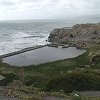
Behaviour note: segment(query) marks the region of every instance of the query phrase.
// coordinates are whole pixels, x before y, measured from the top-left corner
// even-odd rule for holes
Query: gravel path
[[[71,100],[69,99],[61,98],[50,96],[46,96],[48,97],[44,97],[43,100]]]
[[[0,100],[19,100],[19,99],[7,97],[0,96]]]
[[[84,91],[80,92],[77,92],[83,96],[96,97],[100,97],[100,91]]]

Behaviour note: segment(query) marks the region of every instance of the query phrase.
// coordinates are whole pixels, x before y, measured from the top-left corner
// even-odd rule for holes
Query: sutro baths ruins
[[[21,50],[6,54],[0,56],[0,60],[1,59],[11,56],[15,55],[29,51],[33,50],[47,46],[53,47],[57,47],[62,46],[62,48],[67,48],[72,46],[73,47],[77,47],[78,49],[89,48],[89,44],[94,44],[94,45],[98,43],[100,43],[100,23],[96,23],[98,24],[77,24],[72,27],[67,27],[59,29],[55,29],[51,32],[49,37],[48,38],[48,42],[49,40],[50,44],[35,46],[36,47],[29,47]]]

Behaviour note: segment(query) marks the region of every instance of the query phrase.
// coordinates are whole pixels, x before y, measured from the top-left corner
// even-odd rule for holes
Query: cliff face
[[[96,23],[98,24],[77,24],[72,27],[73,28],[68,28],[56,29],[51,32],[49,38],[47,39],[51,42],[64,43],[72,42],[85,41],[85,42],[94,41],[98,39],[100,39],[100,23]]]

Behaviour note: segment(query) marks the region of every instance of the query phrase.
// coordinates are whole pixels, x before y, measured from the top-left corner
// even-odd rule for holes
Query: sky
[[[66,19],[75,17],[80,16],[91,15],[100,14],[100,0],[0,0],[0,20],[20,20],[37,19]]]

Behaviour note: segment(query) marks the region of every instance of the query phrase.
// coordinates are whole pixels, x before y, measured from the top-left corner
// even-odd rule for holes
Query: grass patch
[[[91,69],[95,69],[99,68],[100,64],[100,63],[95,63],[97,64],[93,65],[93,62],[90,61],[90,57],[89,55],[90,51],[88,48],[87,51],[83,54],[75,58],[68,59],[56,61],[54,62],[49,62],[44,64],[36,65],[29,66],[25,67],[23,67],[25,80],[26,83],[31,83],[27,85],[32,85],[36,87],[43,88],[45,88],[46,85],[48,80],[52,78],[53,76],[57,76],[64,75],[70,72],[70,71],[74,71],[76,67],[80,68]],[[18,73],[20,69],[21,68],[11,66],[7,64],[5,64],[1,62],[0,63],[0,72],[5,73],[11,73],[18,74]],[[90,67],[87,67],[88,66]]]

